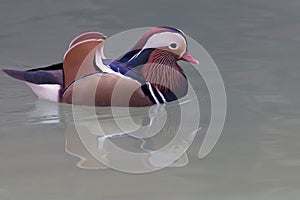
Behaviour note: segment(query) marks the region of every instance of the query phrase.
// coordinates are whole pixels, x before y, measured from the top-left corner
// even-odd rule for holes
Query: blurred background
[[[52,199],[127,200],[140,199],[186,200],[213,199],[263,199],[298,199],[300,195],[300,136],[299,132],[300,116],[299,86],[300,76],[299,60],[300,44],[300,1],[294,0],[283,1],[277,0],[270,1],[266,0],[156,1],[88,0],[84,1],[50,0],[0,0],[0,69],[8,68],[24,70],[61,61],[69,43],[78,34],[88,31],[100,31],[109,36],[131,28],[167,25],[179,28],[203,45],[215,61],[224,79],[228,101],[228,110],[226,122],[221,138],[209,156],[201,160],[197,156],[202,137],[197,136],[188,152],[189,162],[186,167],[168,168],[152,173],[136,175],[124,173],[109,169],[88,170],[77,167],[78,158],[65,153],[65,123],[56,109],[62,106],[48,102],[39,101],[27,86],[0,73],[0,200],[23,199]],[[204,115],[204,127],[205,119],[210,117]]]

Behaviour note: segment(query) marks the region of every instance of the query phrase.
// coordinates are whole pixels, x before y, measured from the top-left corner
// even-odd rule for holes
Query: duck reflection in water
[[[190,128],[185,126],[183,131],[181,126],[180,128],[182,117],[181,108],[186,106],[162,105],[155,105],[155,106],[143,108],[123,108],[119,107],[111,108],[96,108],[78,106],[66,115],[66,151],[72,155],[82,158],[77,164],[78,167],[89,169],[101,169],[109,167],[130,172],[149,172],[169,166],[176,167],[185,166],[188,162],[186,151],[191,144],[198,130],[193,127]]]

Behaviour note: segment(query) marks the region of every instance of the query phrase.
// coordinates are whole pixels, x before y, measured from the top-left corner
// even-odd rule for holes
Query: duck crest
[[[164,50],[159,49],[155,49],[150,55],[147,63],[144,64],[141,68],[141,72],[146,81],[152,84],[156,88],[163,94],[167,101],[175,100],[182,97],[186,95],[187,91],[187,85],[188,87],[187,79],[184,73],[182,68],[178,65],[176,57],[172,55],[168,52]]]
[[[134,46],[132,49],[133,51],[138,49],[142,49],[145,44],[149,38],[155,34],[161,33],[164,32],[171,32],[178,33],[184,37],[185,39],[185,36],[181,30],[171,27],[165,26],[161,26],[159,27],[155,27],[151,29],[145,33],[143,35],[140,39]]]

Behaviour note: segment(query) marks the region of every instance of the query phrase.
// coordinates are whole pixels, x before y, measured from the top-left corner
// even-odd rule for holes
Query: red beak
[[[185,52],[187,53],[184,53],[182,57],[180,59],[185,61],[188,62],[195,64],[199,64],[199,61],[192,57],[189,52]]]

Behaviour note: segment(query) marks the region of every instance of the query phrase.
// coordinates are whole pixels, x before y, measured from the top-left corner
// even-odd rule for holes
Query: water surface
[[[163,25],[176,26],[203,45],[213,58],[218,66],[224,79],[228,100],[228,113],[226,122],[221,138],[209,156],[201,160],[196,157],[204,135],[197,135],[188,153],[189,163],[186,167],[167,168],[153,173],[137,175],[128,174],[109,169],[88,170],[76,167],[79,159],[65,152],[66,122],[61,111],[69,107],[38,100],[30,90],[22,83],[11,79],[0,73],[0,112],[0,199],[6,200],[15,199],[156,199],[232,199],[297,199],[300,194],[300,180],[299,129],[300,119],[299,88],[300,74],[299,61],[300,5],[299,1],[235,0],[224,0],[188,2],[182,1],[150,1],[146,2],[138,1],[80,1],[32,0],[28,1],[10,0],[2,0],[0,4],[0,68],[29,69],[33,67],[50,64],[61,60],[70,40],[77,35],[86,31],[98,31],[111,35],[131,28]],[[209,118],[209,111],[204,107],[210,103],[204,98],[201,126],[206,129]],[[199,80],[199,88],[203,87],[203,81]]]

